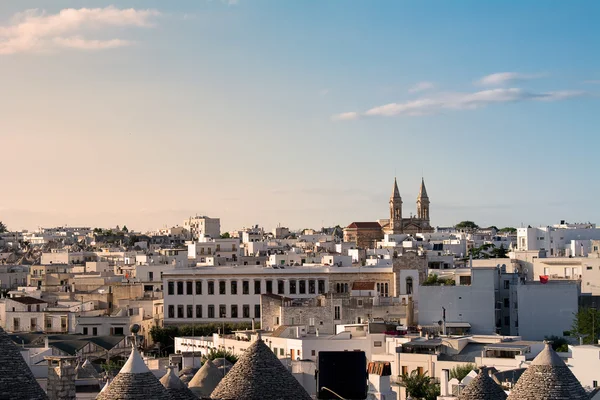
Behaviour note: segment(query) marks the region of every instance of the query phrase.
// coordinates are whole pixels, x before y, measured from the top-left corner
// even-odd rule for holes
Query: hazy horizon
[[[112,1],[88,0],[8,0],[0,3],[0,143],[2,172],[0,219],[11,229],[34,229],[40,226],[123,226],[142,231],[181,224],[184,218],[198,214],[221,218],[223,232],[257,224],[269,229],[280,224],[296,230],[388,218],[388,201],[396,175],[404,204],[404,217],[413,213],[422,175],[431,201],[431,225],[446,226],[470,219],[482,226],[552,225],[564,219],[573,222],[600,222],[597,200],[600,190],[592,181],[600,138],[597,132],[600,121],[600,53],[596,50],[600,29],[596,22],[600,3],[591,1],[553,3],[553,7],[535,2],[339,1],[216,0],[167,2],[156,0]]]

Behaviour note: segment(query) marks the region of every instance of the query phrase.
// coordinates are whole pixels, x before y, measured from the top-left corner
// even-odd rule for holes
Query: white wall
[[[600,382],[600,348],[596,346],[588,345],[582,346],[569,346],[572,356],[568,360],[568,364],[571,368],[571,370],[575,376],[581,383],[585,387],[593,387],[593,381]]]

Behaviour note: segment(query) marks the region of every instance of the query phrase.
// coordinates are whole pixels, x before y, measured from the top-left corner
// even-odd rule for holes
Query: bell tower
[[[422,220],[429,222],[430,218],[429,214],[430,204],[423,178],[422,177],[422,181],[419,194],[417,198],[417,217]]]
[[[394,182],[393,191],[389,201],[390,207],[390,223],[389,225],[390,229],[390,233],[395,234],[402,233],[402,201],[397,184],[397,181],[395,177]]]

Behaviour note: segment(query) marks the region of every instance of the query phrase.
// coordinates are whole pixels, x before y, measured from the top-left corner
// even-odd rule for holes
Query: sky
[[[483,226],[551,225],[562,220],[600,222],[600,186],[596,184],[600,119],[600,1],[490,1],[226,0],[163,1],[3,0],[0,4],[0,219],[11,229],[34,229],[40,226],[123,226],[138,230],[177,225],[192,214],[220,217],[223,231],[259,224],[269,229],[279,224],[295,229],[340,225],[388,217],[388,200],[397,177],[406,217],[413,213],[422,176],[431,201],[431,225],[446,226],[469,219]]]

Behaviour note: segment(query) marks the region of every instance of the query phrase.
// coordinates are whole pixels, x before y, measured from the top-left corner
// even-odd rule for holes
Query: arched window
[[[406,294],[409,295],[413,294],[413,281],[412,277],[407,277],[406,280]]]
[[[348,291],[348,285],[346,282],[344,285],[344,293],[347,293]]]

